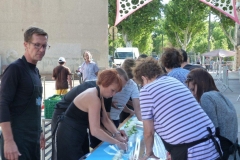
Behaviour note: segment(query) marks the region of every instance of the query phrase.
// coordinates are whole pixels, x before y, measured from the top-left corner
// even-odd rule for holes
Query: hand
[[[41,149],[45,149],[45,138],[43,134],[44,133],[41,133],[40,140],[40,147]]]
[[[171,156],[169,152],[167,152],[167,160],[171,160]]]
[[[161,159],[157,157],[153,154],[155,153],[150,153],[152,154],[146,154],[141,158],[139,159],[142,160],[147,160],[148,158],[159,159]]]
[[[135,113],[133,110],[130,110],[130,114],[132,117]]]
[[[120,109],[116,106],[117,102],[116,101],[112,101],[112,107],[116,109]]]
[[[118,149],[122,150],[127,151],[128,148],[126,147],[128,147],[126,143],[121,142],[115,145],[119,148]]]
[[[18,148],[15,142],[16,141],[10,140],[12,141],[4,141],[4,155],[6,159],[11,160],[18,160],[18,157],[22,155],[21,154],[18,150]]]
[[[125,130],[119,130],[119,131],[123,137],[125,137],[127,140],[128,142],[128,136],[126,134]]]
[[[128,140],[127,136],[123,136],[122,134],[117,134],[115,138],[119,141],[122,142],[126,143]],[[120,133],[121,133],[121,132],[120,131]]]

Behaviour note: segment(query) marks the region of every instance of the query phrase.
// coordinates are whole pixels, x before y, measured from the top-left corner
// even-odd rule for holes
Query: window
[[[133,58],[133,52],[115,52],[115,57],[114,58],[116,59],[120,59]]]

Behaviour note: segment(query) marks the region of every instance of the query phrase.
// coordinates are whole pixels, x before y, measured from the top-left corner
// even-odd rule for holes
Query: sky
[[[163,3],[166,4],[170,1],[168,0],[163,0]]]

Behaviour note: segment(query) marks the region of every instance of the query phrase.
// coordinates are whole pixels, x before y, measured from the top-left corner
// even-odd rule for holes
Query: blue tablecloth
[[[114,156],[115,155],[110,155],[105,152],[104,149],[105,149],[111,144],[107,142],[103,142],[100,146],[95,149],[87,158],[87,160],[112,160]],[[121,158],[125,160],[128,160],[128,158],[123,156]],[[136,117],[134,116],[129,119],[129,120],[136,119]],[[123,129],[124,129],[124,127],[126,123],[120,128]]]
[[[90,154],[87,158],[87,160],[112,160],[114,156],[110,155],[109,155],[104,151],[105,147],[106,149],[110,144],[106,142],[103,142],[99,147]]]

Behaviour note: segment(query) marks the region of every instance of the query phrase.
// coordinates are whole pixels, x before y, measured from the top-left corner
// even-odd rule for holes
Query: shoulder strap
[[[100,89],[98,85],[96,88],[98,92],[98,96],[100,99],[101,101],[100,94]]]
[[[101,104],[101,106],[100,117],[102,117],[102,110],[103,112],[102,107],[102,100],[100,96],[100,90],[99,86],[96,86],[96,88],[98,92],[98,96],[100,100]]]

